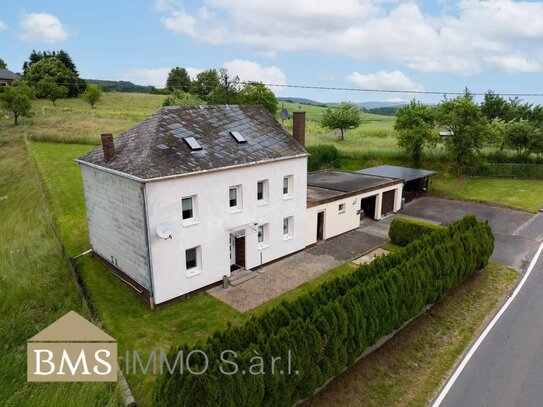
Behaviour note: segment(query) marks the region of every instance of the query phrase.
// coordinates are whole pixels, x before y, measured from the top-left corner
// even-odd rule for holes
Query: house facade
[[[253,105],[165,108],[117,138],[114,143],[111,134],[103,135],[103,145],[77,160],[81,167],[90,239],[93,252],[107,262],[119,277],[148,299],[152,307],[220,282],[237,268],[252,269],[305,248],[305,229],[307,154],[303,148],[265,109]]]

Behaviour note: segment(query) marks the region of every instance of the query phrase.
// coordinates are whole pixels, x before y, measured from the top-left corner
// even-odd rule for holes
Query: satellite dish
[[[281,119],[285,120],[288,119],[289,115],[288,111],[287,109],[283,109],[280,111],[280,115]]]
[[[156,227],[156,231],[158,236],[163,239],[172,239],[172,232],[170,224],[167,222],[160,222]]]

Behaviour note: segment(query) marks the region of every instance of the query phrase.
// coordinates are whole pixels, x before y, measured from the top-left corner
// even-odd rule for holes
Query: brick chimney
[[[110,161],[114,158],[115,154],[115,147],[113,137],[114,136],[110,133],[102,133],[101,136],[102,146],[103,150],[104,160],[106,163]]]
[[[299,144],[305,147],[305,112],[301,111],[293,112],[293,137],[297,140]]]

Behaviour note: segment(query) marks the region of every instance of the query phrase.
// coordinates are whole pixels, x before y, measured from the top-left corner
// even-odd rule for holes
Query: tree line
[[[277,99],[273,92],[262,83],[254,81],[242,83],[237,75],[232,75],[224,68],[219,70],[211,69],[199,72],[193,80],[184,67],[174,67],[169,73],[166,83],[165,93],[170,93],[164,102],[164,106],[175,105],[227,104],[255,104],[264,106],[270,113],[276,114],[278,107]]]
[[[461,173],[464,168],[481,159],[480,153],[483,147],[492,146],[501,151],[507,148],[514,150],[520,159],[526,159],[530,154],[543,155],[543,106],[524,103],[518,98],[506,99],[489,90],[480,104],[476,103],[472,94],[466,89],[464,94],[452,99],[445,98],[435,106],[425,105],[415,100],[397,110],[395,127],[398,137],[398,144],[410,157],[413,165],[419,167],[424,149],[436,145],[439,139],[436,129],[446,130],[444,140],[444,146],[454,160],[457,174]]]
[[[50,100],[54,105],[58,99],[81,97],[93,108],[103,93],[100,87],[92,84],[88,85],[84,79],[80,78],[77,68],[69,54],[65,51],[45,51],[41,52],[33,50],[30,55],[28,60],[23,63],[22,79],[13,82],[10,86],[2,88],[0,95],[0,105],[3,110],[11,112],[14,118],[14,124],[18,124],[18,118],[22,116],[31,116],[31,100],[37,97]],[[0,66],[7,67],[4,61],[0,59]]]

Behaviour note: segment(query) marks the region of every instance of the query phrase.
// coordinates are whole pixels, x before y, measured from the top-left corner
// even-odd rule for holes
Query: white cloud
[[[384,100],[386,101],[384,102],[397,103],[404,103],[408,102],[404,99],[400,98],[389,98]]]
[[[71,35],[70,30],[64,25],[60,21],[56,16],[46,13],[30,13],[24,15],[21,21],[21,29],[20,38],[25,41],[32,42],[41,42],[50,44],[68,39]]]
[[[168,75],[172,67],[160,67],[158,68],[133,68],[120,73],[116,76],[120,80],[124,80],[132,82],[136,84],[147,86],[154,86],[158,88],[163,88],[165,86]],[[189,67],[185,67],[190,77],[194,79],[198,73],[204,69]]]
[[[235,60],[228,61],[224,63],[223,67],[227,69],[230,74],[238,76],[242,82],[255,81],[261,82],[268,84],[287,85],[287,80],[286,76],[277,66],[265,67],[255,62],[246,60],[233,59]]]
[[[8,29],[8,25],[1,20],[0,21],[0,31],[3,31]]]
[[[379,72],[368,74],[362,74],[357,72],[353,72],[345,78],[363,89],[394,90],[417,91],[422,91],[423,87],[413,81],[408,77],[399,71],[385,72],[387,71],[377,71]]]
[[[524,72],[543,69],[543,57],[539,45],[543,39],[543,2],[503,0],[459,0],[453,3],[449,2],[440,14],[431,15],[422,11],[417,2],[391,2],[387,4],[382,0],[323,0],[319,1],[307,0],[277,0],[273,2],[262,0],[204,0],[203,6],[191,13],[179,5],[172,6],[168,0],[158,1],[168,1],[169,7],[161,20],[167,29],[213,44],[233,43],[247,45],[261,54],[274,55],[281,52],[320,51],[368,60],[399,63],[416,70],[427,72],[452,72],[464,75],[475,74],[487,69]]]

